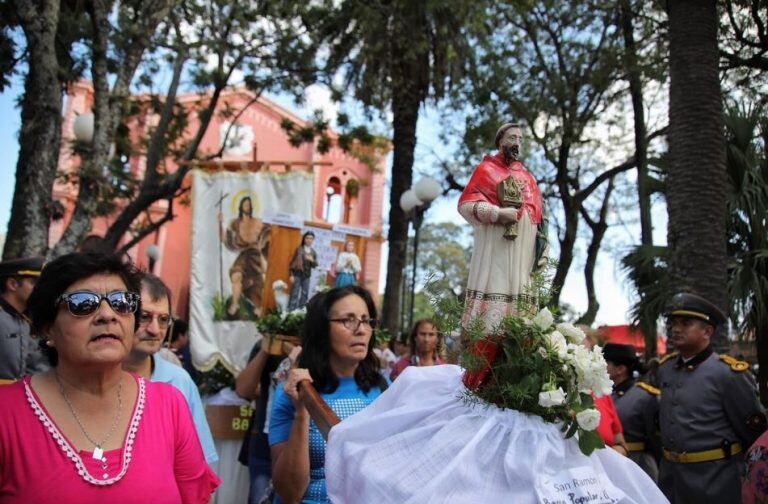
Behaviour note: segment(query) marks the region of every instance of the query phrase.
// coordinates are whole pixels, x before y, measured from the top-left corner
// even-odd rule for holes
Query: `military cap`
[[[664,314],[667,318],[675,316],[679,316],[696,318],[705,321],[714,326],[718,326],[726,322],[727,319],[724,313],[716,306],[702,297],[688,293],[677,293],[670,301]]]
[[[22,258],[9,260],[0,262],[0,278],[12,276],[26,276],[35,277],[40,276],[44,261],[43,257],[31,257],[29,258]]]
[[[617,365],[624,365],[631,369],[635,369],[639,365],[639,360],[636,355],[634,347],[630,345],[611,343],[607,343],[603,348],[603,355],[605,360]]]

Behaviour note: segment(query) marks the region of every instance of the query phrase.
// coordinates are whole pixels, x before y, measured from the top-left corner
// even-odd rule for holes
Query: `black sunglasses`
[[[138,307],[140,296],[135,293],[123,291],[114,291],[105,295],[89,291],[77,291],[75,292],[62,294],[56,301],[57,306],[62,302],[66,302],[68,310],[73,316],[81,317],[90,315],[97,311],[102,301],[106,300],[110,307],[117,313],[123,315],[135,313]]]

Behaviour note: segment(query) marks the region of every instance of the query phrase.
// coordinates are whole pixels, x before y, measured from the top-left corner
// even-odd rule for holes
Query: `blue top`
[[[319,394],[342,421],[346,418],[360,411],[375,400],[381,393],[380,387],[375,386],[366,394],[359,388],[353,377],[339,379],[339,387],[334,392]],[[326,490],[324,469],[325,453],[325,442],[314,421],[310,421],[309,430],[310,480],[306,491],[302,499],[302,504],[311,504],[330,503]],[[271,446],[287,441],[295,415],[295,411],[289,398],[285,393],[281,385],[277,386],[271,412],[269,428],[269,442]],[[275,503],[282,502],[276,496]]]
[[[219,460],[210,430],[197,386],[186,371],[182,368],[164,359],[157,354],[153,354],[154,369],[149,381],[168,383],[180,391],[185,398],[191,414],[206,461],[209,465]]]

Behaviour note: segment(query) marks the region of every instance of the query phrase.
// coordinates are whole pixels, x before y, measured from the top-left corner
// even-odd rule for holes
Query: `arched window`
[[[324,220],[329,223],[338,223],[342,220],[343,212],[342,187],[340,179],[334,175],[329,180],[325,190],[325,198],[323,212]]]

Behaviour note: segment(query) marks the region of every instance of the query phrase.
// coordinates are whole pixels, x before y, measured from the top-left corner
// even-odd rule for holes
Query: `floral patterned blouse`
[[[742,504],[768,504],[768,431],[760,436],[747,453],[745,459],[746,467],[746,471],[742,481]]]

